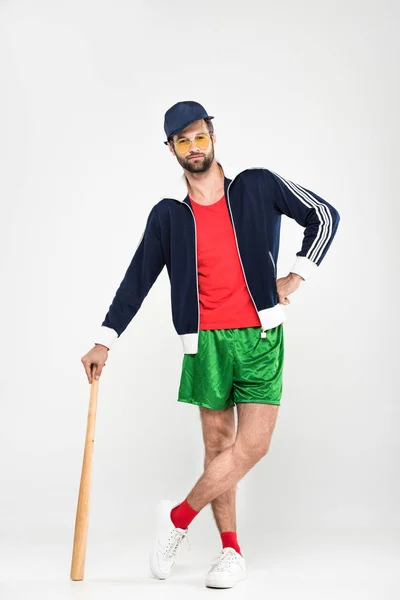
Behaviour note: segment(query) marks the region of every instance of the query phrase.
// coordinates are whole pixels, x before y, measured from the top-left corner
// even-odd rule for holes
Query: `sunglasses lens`
[[[195,138],[196,145],[201,149],[205,149],[207,148],[209,143],[209,139],[208,136],[199,134]]]
[[[185,139],[181,139],[176,142],[176,146],[177,150],[181,153],[185,153],[189,150],[190,146],[190,140]]]
[[[207,135],[201,134],[195,135],[195,146],[203,150],[207,148],[209,144],[210,139]],[[178,152],[184,154],[189,150],[190,146],[190,140],[185,138],[180,138],[176,143],[176,148]]]

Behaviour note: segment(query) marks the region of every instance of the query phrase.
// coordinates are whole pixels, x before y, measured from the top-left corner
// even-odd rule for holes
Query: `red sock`
[[[182,503],[175,507],[171,511],[171,519],[175,527],[186,529],[192,521],[199,511],[194,510],[188,503],[186,498]]]
[[[221,535],[222,545],[223,543],[223,548],[228,547],[234,548],[240,555],[241,551],[237,541],[237,533],[235,532],[223,532],[219,535]]]

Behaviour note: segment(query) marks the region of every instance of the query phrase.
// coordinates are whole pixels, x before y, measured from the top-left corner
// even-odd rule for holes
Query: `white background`
[[[215,117],[216,156],[222,161],[269,168],[319,194],[337,208],[341,216],[337,235],[319,270],[292,295],[286,311],[284,391],[270,452],[238,485],[238,539],[252,575],[230,593],[255,593],[258,585],[271,598],[393,598],[398,594],[399,509],[398,296],[398,163],[399,159],[398,4],[390,1],[269,2],[148,2],[71,0],[67,2],[0,2],[1,299],[0,564],[2,598],[107,598],[180,596],[208,593],[201,578],[222,545],[208,505],[192,523],[189,536],[193,551],[183,555],[168,583],[152,580],[146,559],[153,541],[154,510],[160,498],[183,500],[202,473],[203,451],[198,407],[176,402],[183,352],[171,320],[169,276],[164,268],[132,323],[114,345],[100,381],[85,580],[79,583],[68,580],[90,389],[80,360],[90,347],[140,239],[150,208],[163,197],[166,182],[183,171],[164,144],[164,112],[179,100],[197,100]],[[286,276],[300,248],[303,229],[284,216],[277,276]]]

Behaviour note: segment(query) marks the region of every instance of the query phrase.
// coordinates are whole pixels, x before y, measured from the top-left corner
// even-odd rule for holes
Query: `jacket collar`
[[[175,199],[181,202],[184,202],[188,196],[187,181],[184,171],[177,180],[171,182],[162,198],[170,198]],[[240,173],[245,169],[233,164],[226,161],[222,161],[216,157],[217,163],[222,167],[225,177],[226,178],[232,180]]]

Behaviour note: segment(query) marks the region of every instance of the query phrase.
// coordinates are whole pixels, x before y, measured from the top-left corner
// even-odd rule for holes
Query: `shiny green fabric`
[[[217,410],[225,409],[238,403],[245,402],[263,403],[279,405],[282,393],[282,379],[284,359],[284,346],[283,323],[266,331],[266,337],[261,337],[261,327],[236,328],[199,331],[198,353],[194,354],[184,354],[178,397],[178,401],[206,407]]]

